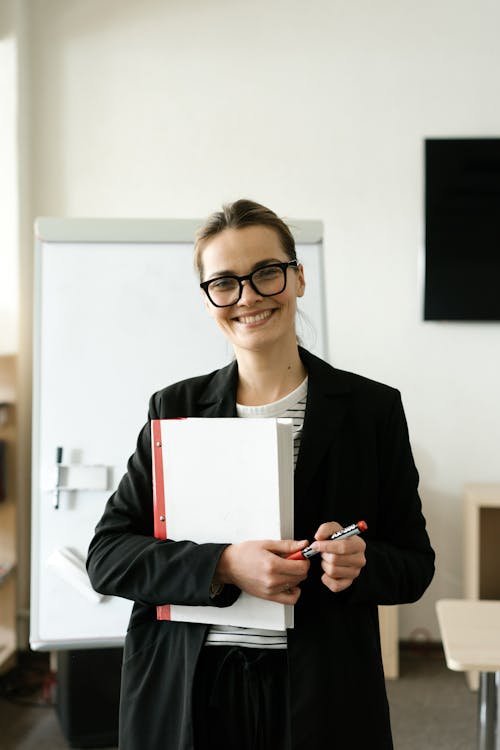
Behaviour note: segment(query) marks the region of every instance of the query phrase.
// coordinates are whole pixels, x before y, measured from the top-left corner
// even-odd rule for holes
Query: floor
[[[392,719],[395,750],[472,750],[476,745],[477,695],[468,689],[463,674],[448,671],[441,649],[415,646],[401,649],[400,679],[387,682]],[[0,679],[0,749],[5,750],[66,750],[70,747],[64,737],[53,706],[54,688],[46,656],[42,654],[21,656],[18,668]],[[352,749],[356,750],[354,735]]]
[[[450,671],[447,667],[441,649],[420,647],[418,645],[400,651],[400,679],[387,682],[387,690],[391,709],[392,725],[395,750],[474,750],[477,746],[477,713],[478,696],[468,688],[464,674]]]

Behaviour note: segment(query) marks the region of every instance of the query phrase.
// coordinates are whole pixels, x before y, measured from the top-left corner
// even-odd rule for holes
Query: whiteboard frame
[[[70,242],[79,243],[194,243],[196,231],[202,224],[201,220],[189,219],[56,218],[52,217],[38,217],[35,222],[34,228],[35,232],[33,342],[33,375],[32,446],[32,459],[31,580],[33,581],[33,567],[39,561],[39,546],[37,530],[40,526],[41,504],[33,501],[39,492],[40,464],[40,406],[41,392],[40,382],[42,339],[41,311],[42,295],[41,283],[42,275],[42,244]],[[34,650],[58,650],[118,647],[123,645],[125,636],[81,639],[59,639],[55,642],[41,639],[36,631],[39,615],[35,608],[39,606],[38,596],[31,595],[31,606],[30,646]],[[319,264],[321,279],[324,280],[323,224],[319,220],[287,221],[297,244],[317,244],[319,251]],[[325,290],[323,281],[321,312],[323,322],[320,345],[324,356],[328,360],[328,341]]]
[[[197,219],[142,219],[126,218],[122,219],[106,218],[70,218],[38,217],[35,221],[35,235],[37,242],[173,242],[185,242],[194,243],[196,232],[203,222]],[[288,225],[297,243],[308,244],[323,242],[323,225],[321,221],[311,220],[289,221]]]

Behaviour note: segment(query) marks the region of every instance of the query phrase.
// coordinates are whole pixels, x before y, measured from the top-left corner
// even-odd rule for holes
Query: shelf
[[[13,500],[6,499],[0,502],[0,565],[11,565],[15,563],[16,559],[15,551],[16,519],[16,508]]]
[[[5,585],[10,576],[15,572],[16,568],[16,564],[13,562],[0,559],[0,588]]]
[[[466,530],[464,555],[465,597],[469,599],[500,599],[500,589],[498,575],[500,567],[500,546],[498,542],[500,531],[500,484],[468,484],[465,489],[465,526]]]
[[[16,360],[15,356],[9,355],[0,355],[0,406],[9,406],[15,403],[16,399],[16,392],[15,387],[16,379],[15,375],[16,369]]]
[[[498,542],[500,535],[500,483],[478,483],[466,485],[464,504],[464,526],[466,530],[464,553],[464,594],[466,599],[477,600],[500,600],[500,580],[498,574],[500,567],[500,546]],[[478,672],[468,672],[468,684],[473,690],[478,688]]]
[[[16,630],[15,626],[16,592],[16,578],[15,571],[4,580],[0,590],[1,603],[0,610],[0,673],[8,670],[12,666],[15,659],[16,649]]]

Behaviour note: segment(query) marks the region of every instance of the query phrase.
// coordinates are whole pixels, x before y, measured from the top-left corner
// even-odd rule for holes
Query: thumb
[[[286,555],[297,551],[302,549],[308,545],[308,540],[303,540],[299,541],[293,540],[273,540],[267,545],[267,549],[272,552],[282,555]]]

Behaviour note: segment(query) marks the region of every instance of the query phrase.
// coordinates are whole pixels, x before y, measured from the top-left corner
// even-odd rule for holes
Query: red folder
[[[167,539],[167,530],[165,510],[165,494],[162,451],[161,430],[161,424],[160,420],[151,420],[152,438],[152,457],[153,479],[153,500],[154,522],[154,538]],[[171,609],[169,604],[157,605],[157,620],[171,620]]]

